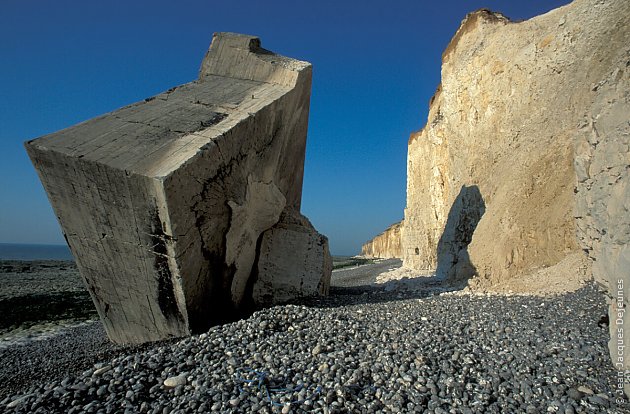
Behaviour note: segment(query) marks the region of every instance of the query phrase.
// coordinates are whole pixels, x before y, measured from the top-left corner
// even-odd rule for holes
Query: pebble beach
[[[0,405],[5,412],[28,413],[115,413],[203,413],[207,412],[242,413],[390,413],[407,412],[430,413],[630,413],[625,397],[617,393],[617,374],[610,362],[603,295],[592,282],[575,292],[547,297],[467,294],[437,291],[429,284],[408,284],[396,289],[370,283],[381,269],[399,266],[399,262],[392,261],[334,271],[331,297],[310,299],[258,311],[245,319],[213,327],[208,332],[188,338],[132,348],[110,345],[98,321],[88,321],[79,326],[63,328],[41,340],[18,343],[0,349]]]

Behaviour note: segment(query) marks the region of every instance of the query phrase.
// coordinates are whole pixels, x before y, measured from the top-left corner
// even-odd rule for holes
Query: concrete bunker
[[[326,237],[318,233],[300,211],[311,80],[311,64],[262,50],[259,38],[232,33],[217,33],[202,63],[198,79],[110,113],[24,144],[38,173],[110,339],[120,343],[137,343],[187,335],[207,329],[210,324],[250,308],[306,295],[327,294],[332,266]],[[277,249],[288,249],[284,239],[294,231],[307,236],[291,238],[291,255]],[[281,264],[272,268],[266,264],[270,255]]]

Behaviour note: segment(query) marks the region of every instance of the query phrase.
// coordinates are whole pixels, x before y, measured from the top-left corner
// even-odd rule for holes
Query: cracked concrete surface
[[[252,303],[252,286],[258,274],[257,262],[263,233],[275,225],[284,209],[299,212],[300,208],[311,79],[311,64],[280,56],[261,48],[259,38],[231,33],[217,33],[203,62],[198,80],[58,132],[26,143],[26,148],[38,172],[110,338],[118,343],[136,343],[186,335],[201,330]],[[324,261],[306,272],[320,284],[330,279]],[[325,293],[320,287],[294,291],[297,295]],[[310,254],[300,246],[290,254],[305,257]],[[320,256],[329,255],[327,243],[319,243]],[[312,237],[326,239],[309,226]],[[292,275],[279,273],[276,277],[292,279]],[[302,283],[301,277],[295,277],[295,283]]]
[[[268,183],[254,181],[250,174],[248,181],[245,201],[242,205],[232,201],[227,201],[232,211],[230,228],[226,236],[226,263],[235,267],[235,271],[231,286],[232,301],[239,306],[243,301],[246,287],[255,260],[256,250],[256,244],[261,234],[278,222],[280,215],[286,204],[286,200],[281,191],[272,182]]]

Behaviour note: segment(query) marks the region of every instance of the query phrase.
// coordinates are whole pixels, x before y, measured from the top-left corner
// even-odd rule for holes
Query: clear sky
[[[314,68],[302,209],[321,233],[328,235],[333,255],[358,254],[361,244],[402,218],[405,201],[407,140],[410,133],[421,128],[426,120],[429,100],[440,80],[440,56],[466,13],[484,7],[499,11],[513,19],[526,19],[569,2],[565,0],[372,1],[368,0],[258,1],[172,1],[0,0],[0,243],[64,243],[60,229],[42,187],[22,145],[23,141],[53,132],[195,79],[213,32],[230,31],[260,36],[263,47],[278,53],[311,62]]]

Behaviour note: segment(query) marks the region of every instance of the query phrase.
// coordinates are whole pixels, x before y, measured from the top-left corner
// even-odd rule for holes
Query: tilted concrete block
[[[252,281],[262,234],[277,223],[284,209],[300,210],[311,79],[311,64],[277,55],[261,48],[259,38],[231,33],[217,33],[202,63],[198,80],[61,131],[26,143],[26,148],[43,184],[110,338],[118,343],[136,343],[186,335],[203,330],[213,323],[251,303]],[[306,253],[292,250],[294,256]]]

